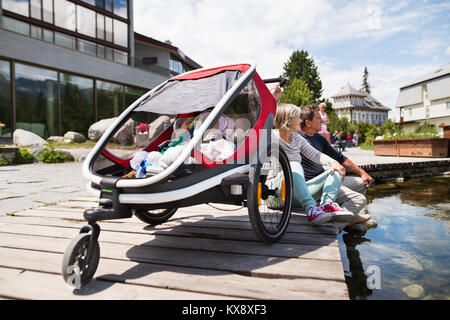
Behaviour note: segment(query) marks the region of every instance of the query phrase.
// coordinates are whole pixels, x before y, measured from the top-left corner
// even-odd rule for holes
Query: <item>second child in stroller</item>
[[[134,169],[136,178],[143,178],[149,174],[154,174],[162,171],[175,161],[182,151],[184,147],[188,144],[192,137],[210,113],[212,111],[204,111],[198,115],[185,118],[179,118],[174,122],[172,139],[164,142],[158,146],[158,151],[153,151],[149,152],[143,151],[138,151],[130,162],[130,166]],[[222,115],[212,128],[206,132],[198,149],[203,154],[213,161],[223,161],[234,153],[236,147],[234,143],[230,141],[234,131],[234,124],[233,120],[225,115]],[[189,157],[184,164],[192,164],[197,162],[193,157]]]

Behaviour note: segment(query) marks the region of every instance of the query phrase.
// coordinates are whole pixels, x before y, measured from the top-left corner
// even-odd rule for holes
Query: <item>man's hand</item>
[[[374,177],[373,179],[368,173],[364,171],[363,173],[362,171],[361,177],[366,187],[367,188],[371,187],[374,181]]]
[[[346,172],[344,167],[340,164],[338,163],[340,162],[335,161],[331,166],[331,171],[330,173],[331,175],[334,174],[335,171],[337,171],[341,174],[342,180],[344,180]]]

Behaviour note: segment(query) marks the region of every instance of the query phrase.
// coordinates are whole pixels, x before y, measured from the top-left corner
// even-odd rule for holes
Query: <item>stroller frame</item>
[[[119,177],[99,176],[92,172],[93,163],[105,147],[109,139],[128,118],[130,113],[146,99],[163,87],[170,79],[146,93],[126,109],[104,134],[89,154],[83,164],[83,175],[91,181],[86,185],[89,192],[99,197],[99,207],[84,211],[84,217],[88,223],[72,241],[65,252],[62,268],[63,277],[68,284],[79,288],[88,283],[96,271],[100,255],[98,239],[101,230],[96,221],[129,218],[134,214],[143,221],[152,224],[162,223],[169,219],[178,208],[207,202],[247,205],[252,226],[259,239],[265,243],[277,242],[285,232],[291,215],[293,182],[288,158],[282,149],[268,138],[269,143],[265,147],[258,146],[254,155],[245,155],[248,162],[210,168],[216,174],[192,184],[185,182],[181,188],[163,186],[159,192],[149,192],[153,186],[163,184],[166,179],[177,170],[192,153],[195,147],[200,143],[204,133],[214,125],[233,100],[252,79],[257,78],[262,81],[256,74],[256,65],[251,65],[223,96],[175,161],[164,170],[156,175],[140,179],[123,179]],[[262,219],[259,209],[261,200],[282,191],[272,190],[264,185],[265,179],[262,174],[264,161],[277,154],[284,177],[283,192],[285,199],[280,220],[274,228]],[[274,114],[270,113],[264,121],[264,129],[271,132]],[[140,212],[164,208],[166,210],[155,217],[148,217]],[[230,186],[240,186],[241,194],[233,194]],[[181,76],[214,69],[204,68],[185,73]],[[270,79],[263,82],[280,82],[284,84],[284,79]]]

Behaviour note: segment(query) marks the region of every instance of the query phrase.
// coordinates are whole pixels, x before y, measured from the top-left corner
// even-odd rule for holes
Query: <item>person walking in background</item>
[[[348,132],[346,139],[346,147],[352,147],[352,136],[350,132]]]
[[[359,140],[358,129],[356,129],[354,134],[353,137],[353,145],[356,147],[360,146],[359,145]]]
[[[343,139],[343,133],[344,135],[343,131],[340,131],[336,136],[336,140],[340,146],[341,151],[345,151],[345,144],[346,144],[344,140]]]
[[[331,144],[331,139],[330,141],[329,133],[327,129],[327,126],[330,122],[328,116],[325,111],[326,105],[325,103],[320,103],[319,106],[319,110],[321,118],[323,122],[322,122],[320,134],[325,137],[330,144]]]

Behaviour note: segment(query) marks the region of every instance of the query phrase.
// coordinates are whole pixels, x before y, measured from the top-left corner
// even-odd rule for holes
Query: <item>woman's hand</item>
[[[338,163],[340,162],[335,161],[331,166],[331,174],[334,174],[335,171],[338,171],[342,178],[342,180],[344,180],[346,172],[344,167],[340,164]]]

